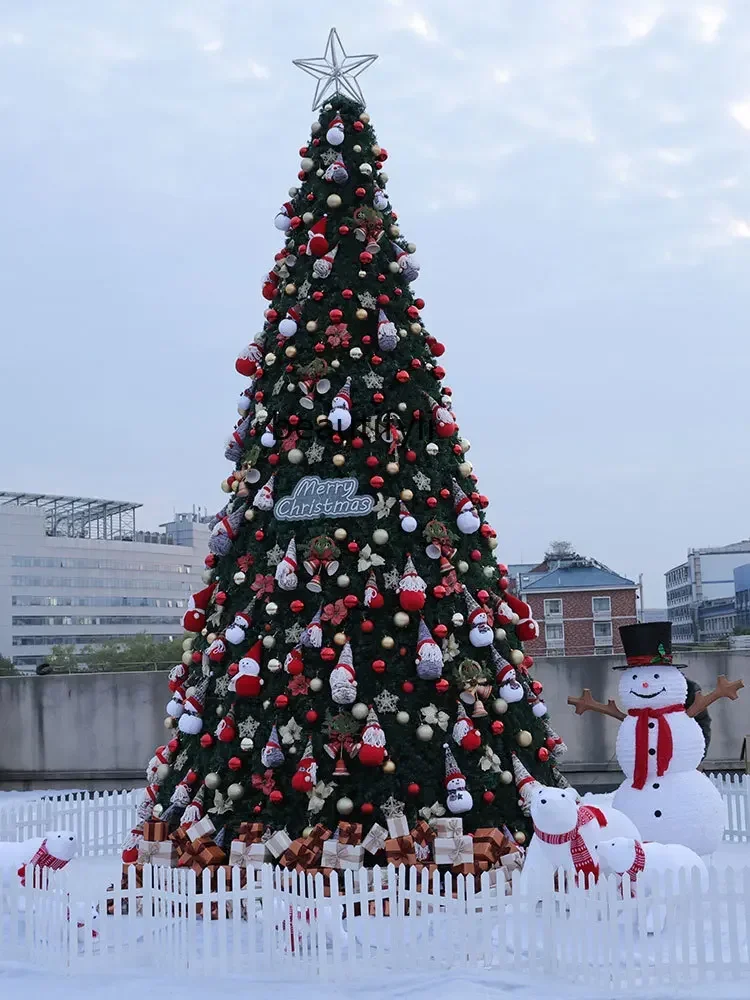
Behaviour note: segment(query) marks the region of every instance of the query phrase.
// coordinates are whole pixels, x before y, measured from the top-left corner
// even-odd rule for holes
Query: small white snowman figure
[[[448,744],[444,743],[445,757],[445,786],[447,791],[446,806],[451,814],[461,815],[473,809],[473,799],[466,787],[466,781]]]
[[[244,642],[246,638],[246,632],[250,627],[252,620],[252,611],[254,600],[243,611],[236,614],[232,623],[225,631],[225,637],[228,642],[234,645]]]
[[[480,606],[468,590],[463,590],[467,607],[467,622],[470,628],[469,640],[475,648],[490,646],[494,639],[494,633],[489,623],[489,614],[487,610]]]
[[[492,658],[496,668],[496,680],[499,687],[499,696],[509,704],[516,703],[522,700],[524,696],[524,690],[517,678],[515,667],[504,658],[493,645],[492,650]]]
[[[352,422],[351,409],[351,378],[348,377],[344,385],[332,400],[330,413],[328,418],[334,430],[338,432],[347,431],[350,427]]]

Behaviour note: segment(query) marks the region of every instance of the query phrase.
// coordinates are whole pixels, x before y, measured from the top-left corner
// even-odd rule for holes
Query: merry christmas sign
[[[290,496],[280,498],[275,505],[275,517],[279,520],[310,520],[322,518],[359,517],[372,513],[374,501],[371,496],[357,494],[359,483],[355,478],[333,479],[324,480],[317,476],[311,475],[301,479]]]

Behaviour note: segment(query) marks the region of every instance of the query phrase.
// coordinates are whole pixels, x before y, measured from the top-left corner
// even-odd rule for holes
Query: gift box
[[[239,839],[231,841],[230,848],[229,865],[244,868],[253,868],[262,866],[271,856],[266,850],[266,845],[263,843],[246,843]]]
[[[264,830],[264,824],[256,822],[241,822],[236,839],[242,842],[250,844],[262,841]]]
[[[139,865],[147,864],[158,865],[168,867],[173,867],[177,865],[180,856],[175,843],[170,840],[156,842],[144,839],[138,843],[138,861]]]
[[[505,836],[498,828],[480,828],[474,832],[474,859],[477,870],[489,870],[501,857],[505,843]]]
[[[409,836],[402,836],[386,840],[385,847],[387,862],[396,866],[403,865],[411,866],[416,865],[417,862],[413,839]]]
[[[471,836],[462,836],[447,838],[437,837],[433,843],[434,859],[435,863],[443,865],[450,865],[455,874],[466,874],[473,869],[473,841]]]
[[[212,841],[209,837],[205,836],[194,841],[189,838],[187,831],[179,827],[170,838],[176,845],[179,856],[178,867],[190,868],[198,875],[206,866],[226,863],[226,853]]]
[[[274,858],[278,859],[290,847],[292,842],[286,830],[279,830],[270,837],[265,843],[266,848],[270,851]]]
[[[396,838],[408,836],[410,832],[405,814],[401,813],[387,818],[388,833],[390,838]]]
[[[314,867],[319,865],[322,857],[323,844],[331,837],[331,832],[324,824],[317,824],[305,839],[305,852],[299,863],[307,867]]]
[[[299,866],[303,868],[307,866],[305,863],[308,853],[306,843],[306,838],[300,837],[294,840],[283,854],[279,857],[278,862],[281,866],[288,868],[295,869]]]
[[[225,881],[225,887],[227,891],[232,890],[235,886],[235,880],[239,888],[245,887],[247,883],[247,873],[246,869],[239,869],[230,865],[212,865],[207,868],[210,874],[211,891],[217,891],[219,887],[220,872],[224,871]]]
[[[463,820],[459,817],[440,817],[435,822],[437,838],[448,839],[463,836]]]
[[[329,839],[324,842],[322,852],[322,866],[337,870],[356,869],[362,866],[364,858],[364,849],[363,845],[344,844],[339,840]]]
[[[338,839],[341,844],[357,845],[361,844],[363,828],[362,824],[349,822],[340,822],[338,826]]]
[[[375,854],[385,849],[385,844],[388,837],[388,832],[379,823],[374,823],[369,831],[363,841],[363,846],[368,853]]]
[[[143,839],[147,841],[156,842],[162,842],[167,840],[169,835],[168,826],[166,822],[159,820],[150,820],[143,823]]]
[[[134,882],[135,888],[143,888],[143,864],[137,864],[133,865],[127,864],[123,864],[122,866],[121,889],[129,889],[129,872],[131,868],[134,870]]]
[[[206,815],[185,828],[189,839],[194,842],[204,836],[212,838],[217,831],[210,817]]]
[[[432,844],[437,834],[426,820],[420,820],[412,830],[411,835],[415,842],[415,844],[428,845]]]

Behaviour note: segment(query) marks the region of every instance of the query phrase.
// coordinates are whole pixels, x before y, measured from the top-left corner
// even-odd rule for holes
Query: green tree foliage
[[[0,676],[10,676],[18,674],[17,670],[10,659],[0,654]]]
[[[124,640],[115,639],[87,646],[77,652],[72,646],[54,646],[49,662],[56,672],[72,672],[81,670],[105,672],[115,671],[168,670],[181,659],[183,652],[181,639],[159,642],[159,638],[143,632]]]

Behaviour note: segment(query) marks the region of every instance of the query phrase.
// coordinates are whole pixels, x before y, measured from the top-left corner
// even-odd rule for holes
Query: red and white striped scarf
[[[17,873],[20,879],[21,885],[25,885],[25,871],[27,866],[57,870],[61,869],[68,864],[68,860],[58,858],[49,853],[46,837],[31,859],[24,865],[19,868]]]
[[[556,834],[545,833],[534,824],[535,833],[542,842],[553,845],[560,845],[569,843],[572,860],[576,872],[586,875],[593,875],[594,879],[598,878],[599,872],[599,865],[593,858],[580,832],[581,828],[593,820],[597,821],[602,828],[608,824],[606,818],[601,810],[594,806],[580,805],[578,809],[576,826],[567,832]]]

